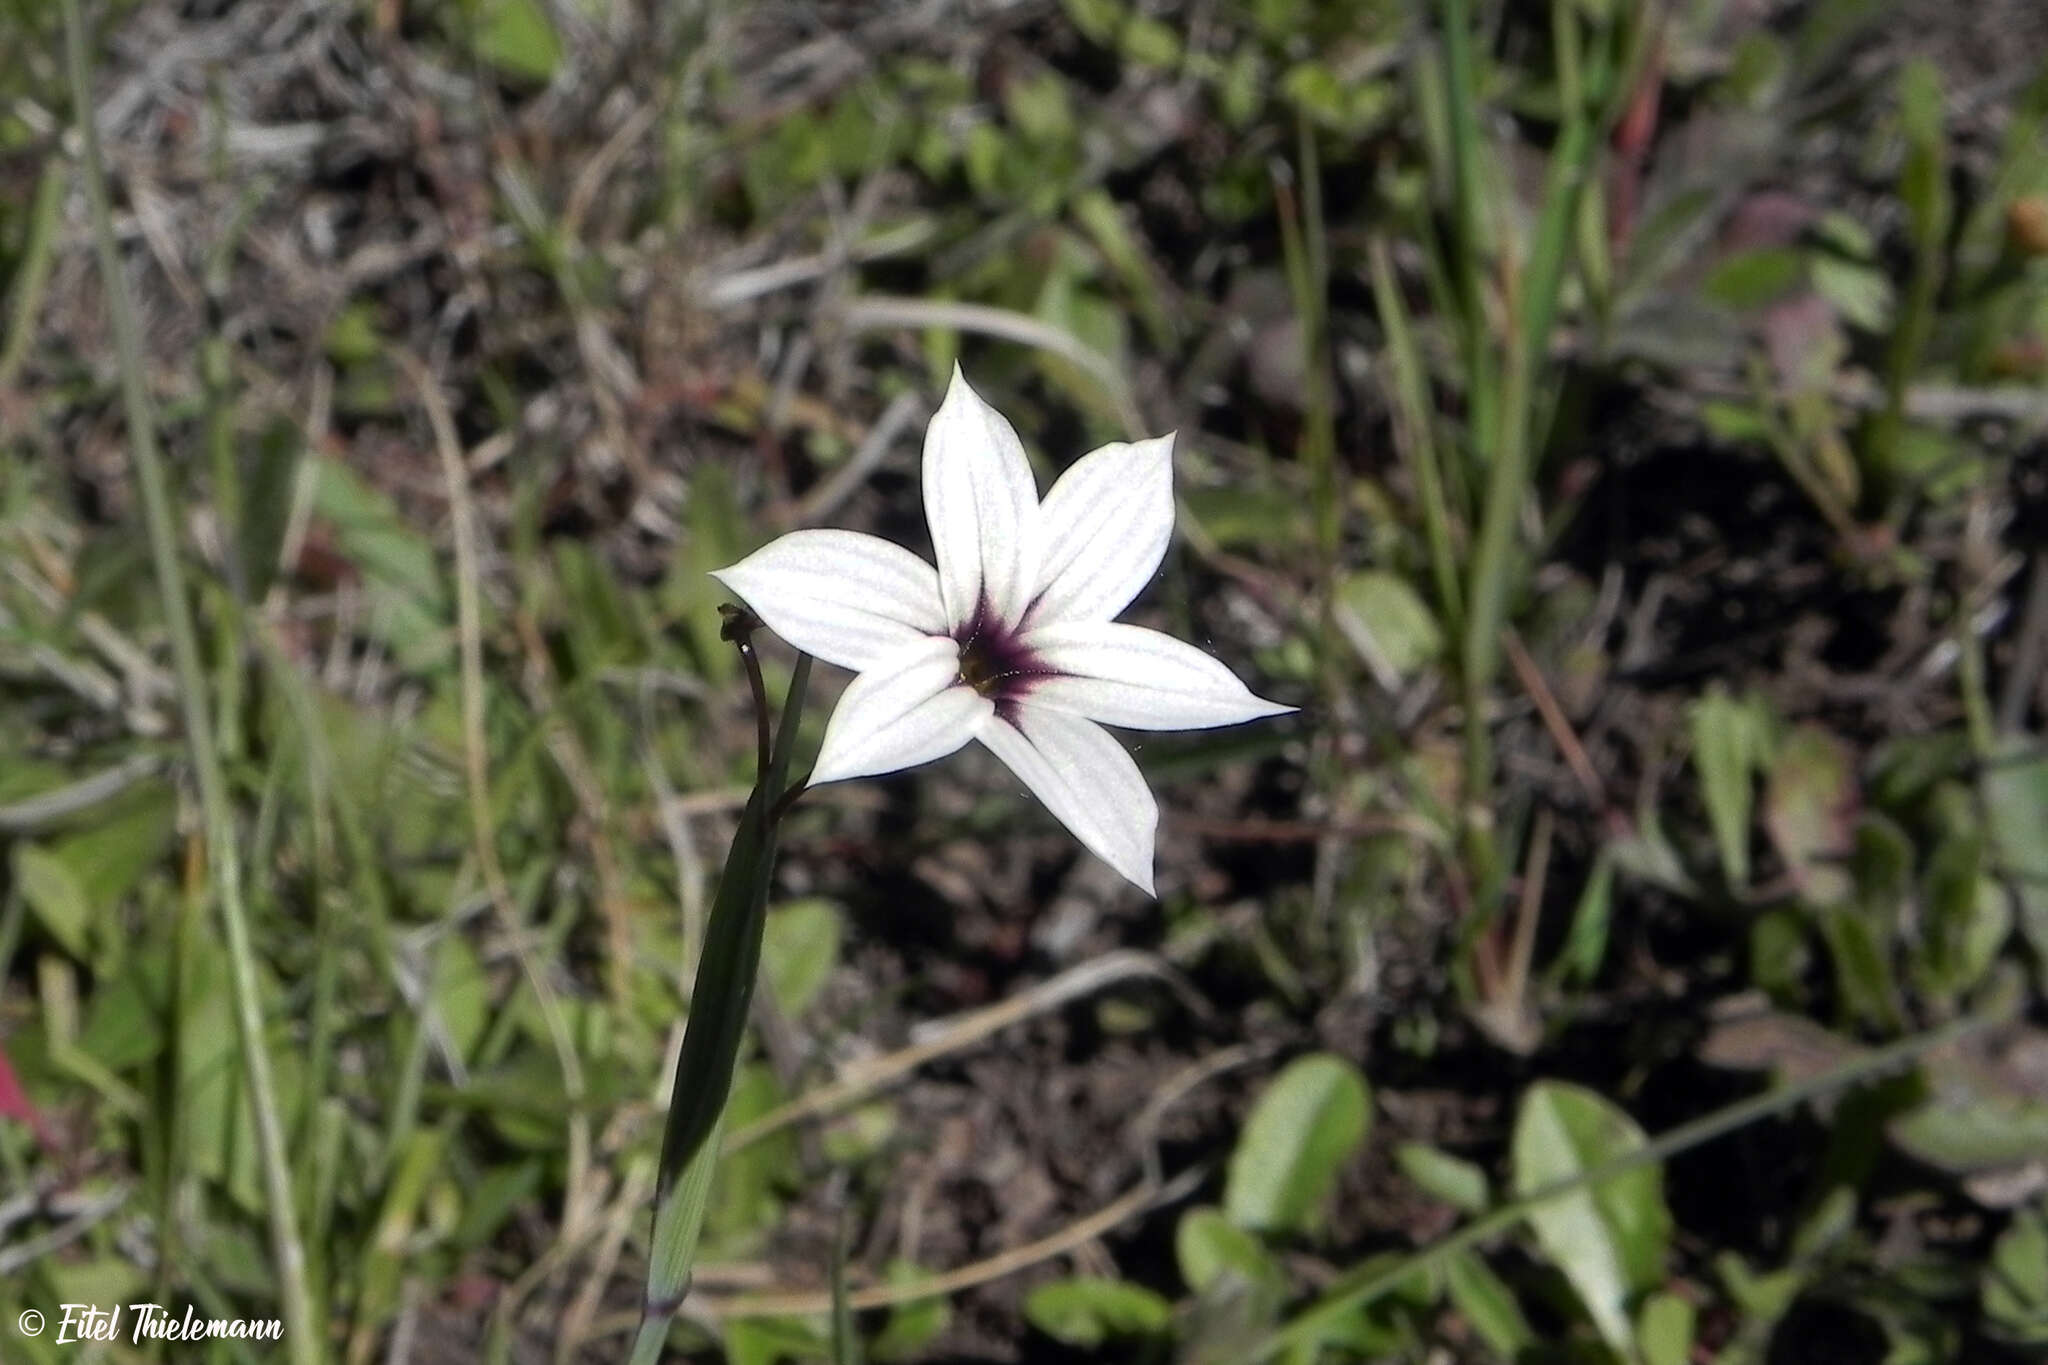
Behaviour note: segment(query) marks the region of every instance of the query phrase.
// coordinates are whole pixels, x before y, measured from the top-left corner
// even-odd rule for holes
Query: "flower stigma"
[[[980,695],[993,699],[998,692],[1001,675],[997,672],[994,662],[978,640],[971,640],[961,647],[959,659],[959,679]]]

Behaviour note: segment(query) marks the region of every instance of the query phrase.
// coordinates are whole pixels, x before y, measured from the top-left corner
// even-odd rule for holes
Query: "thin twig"
[[[568,1365],[591,1334],[591,1326],[633,1223],[645,1213],[646,1201],[654,1186],[655,1168],[651,1155],[635,1158],[621,1184],[620,1193],[596,1235],[597,1242],[584,1283],[564,1313],[554,1350],[554,1365]]]
[[[946,328],[993,336],[1046,350],[1073,363],[1098,384],[1133,441],[1145,435],[1145,423],[1118,365],[1071,333],[1026,313],[985,304],[867,295],[850,300],[839,314],[839,323],[851,331],[909,328]]]
[[[905,390],[885,407],[852,457],[826,480],[800,500],[793,513],[792,522],[798,526],[811,526],[824,521],[873,474],[902,432],[917,414],[922,405],[917,394]]]
[[[1281,843],[1314,843],[1329,839],[1362,839],[1394,834],[1429,843],[1441,843],[1441,833],[1419,817],[1406,815],[1380,815],[1346,816],[1317,821],[1283,820],[1264,817],[1211,817],[1180,813],[1168,813],[1166,822],[1174,829],[1223,842]]]
[[[2029,702],[2044,674],[2048,674],[2048,553],[2036,553],[2018,634],[1998,705],[1996,719],[1997,731],[2003,735],[2014,735],[2020,732]]]
[[[845,1295],[850,1307],[860,1312],[947,1296],[1000,1279],[1091,1242],[1136,1215],[1187,1196],[1210,1174],[1206,1168],[1196,1167],[1161,1186],[1147,1180],[1109,1204],[1047,1236],[952,1271],[910,1282],[869,1286]],[[828,1289],[751,1292],[728,1297],[692,1296],[686,1310],[693,1315],[716,1320],[756,1317],[807,1316],[831,1312],[833,1299]],[[606,1325],[607,1335],[637,1326],[637,1318],[622,1314]]]
[[[1594,810],[1603,812],[1607,806],[1604,785],[1541,671],[1513,630],[1504,631],[1502,642],[1511,664],[1524,688],[1528,692],[1553,740]]]
[[[1508,966],[1505,998],[1518,1013],[1526,1011],[1525,996],[1541,912],[1555,819],[1546,805],[1537,809],[1518,910],[1517,924]]]
[[[723,1150],[726,1157],[796,1122],[830,1113],[886,1085],[927,1062],[972,1046],[1003,1028],[1124,979],[1143,975],[1166,981],[1200,1014],[1209,1008],[1173,970],[1147,953],[1120,949],[1079,965],[1008,999],[925,1026],[923,1040],[852,1068],[843,1077],[789,1102],[731,1132]]]
[[[729,307],[772,292],[812,282],[832,272],[842,253],[825,252],[749,269],[728,269],[721,265],[708,270],[691,296],[706,308]],[[915,251],[932,241],[938,230],[935,221],[928,219],[917,219],[877,234],[844,250],[844,258],[860,263]]]
[[[59,1225],[44,1233],[0,1249],[0,1277],[9,1277],[27,1268],[37,1261],[77,1241],[95,1226],[124,1206],[133,1194],[133,1186],[120,1185],[93,1199]]]
[[[117,796],[135,784],[159,773],[166,764],[157,754],[133,754],[102,771],[18,801],[0,805],[0,833],[15,834],[33,833]]]
[[[492,903],[548,1030],[563,1078],[568,1115],[569,1157],[563,1209],[563,1236],[571,1236],[581,1220],[577,1196],[589,1164],[588,1119],[581,1104],[585,1089],[580,1063],[552,987],[535,961],[497,853],[496,834],[492,821],[484,721],[479,580],[475,521],[461,444],[437,380],[416,357],[401,349],[393,350],[414,383],[433,430],[447,486],[457,567],[457,600],[465,770],[475,852]]]

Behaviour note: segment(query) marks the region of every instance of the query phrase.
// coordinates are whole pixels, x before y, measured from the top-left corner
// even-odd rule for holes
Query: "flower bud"
[[[2035,193],[2014,199],[2008,206],[2006,217],[2007,238],[2013,250],[2020,255],[2030,257],[2048,257],[2048,194]]]

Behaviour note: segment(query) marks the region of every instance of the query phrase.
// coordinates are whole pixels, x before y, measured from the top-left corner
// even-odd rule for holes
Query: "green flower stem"
[[[759,963],[779,823],[791,793],[787,778],[811,665],[809,655],[798,658],[771,753],[739,822],[707,923],[683,1041],[678,1057],[656,1186],[653,1239],[641,1323],[630,1358],[633,1365],[658,1365],[671,1324],[687,1292],[720,1144],[726,1104],[745,1031]],[[727,636],[740,646],[756,698],[765,697],[757,659],[746,640],[747,622],[728,622]],[[766,710],[758,711],[765,731]]]
[[[316,1365],[322,1354],[295,1211],[295,1201],[265,1039],[262,1006],[244,902],[232,811],[207,707],[205,679],[184,584],[168,489],[144,384],[140,340],[114,236],[101,151],[94,118],[80,0],[61,0],[73,109],[84,149],[85,183],[116,344],[130,448],[179,683],[181,710],[205,824],[209,869],[215,886],[229,962],[241,1057],[253,1114],[288,1352],[293,1365]]]

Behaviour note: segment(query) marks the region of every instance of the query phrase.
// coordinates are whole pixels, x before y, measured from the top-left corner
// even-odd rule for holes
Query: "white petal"
[[[1113,443],[1088,454],[1067,469],[1049,491],[1041,507],[1043,565],[1028,624],[1076,620],[1109,621],[1128,605],[1155,573],[1170,541],[1174,518],[1171,459],[1173,434],[1132,444]]]
[[[1154,894],[1153,865],[1158,809],[1134,761],[1115,738],[1088,720],[1026,705],[1015,708],[1013,720],[997,717],[978,736],[1088,849],[1149,895]]]
[[[993,703],[958,681],[958,651],[952,639],[940,638],[913,645],[886,658],[855,678],[843,693],[827,725],[818,760],[809,781],[811,785],[896,771],[941,758],[959,749],[985,725],[993,715]]]
[[[926,637],[948,633],[935,570],[908,550],[876,537],[843,530],[815,529],[787,533],[733,566],[713,572],[713,576],[747,603],[774,632],[796,648],[838,666],[860,671]]]
[[[933,541],[942,598],[950,621],[956,627],[971,621],[984,597],[1003,623],[1019,622],[1038,577],[1039,515],[1035,484],[1021,443],[1010,423],[973,393],[956,366],[946,397],[927,429],[922,472],[925,509]]]
[[[1025,700],[1029,706],[1048,708],[1112,725],[1149,730],[1180,730],[1224,726],[1295,710],[1255,696],[1218,660],[1196,648],[1156,631],[1126,624],[1069,622],[1030,631],[1021,641],[1051,673],[1033,681]]]

